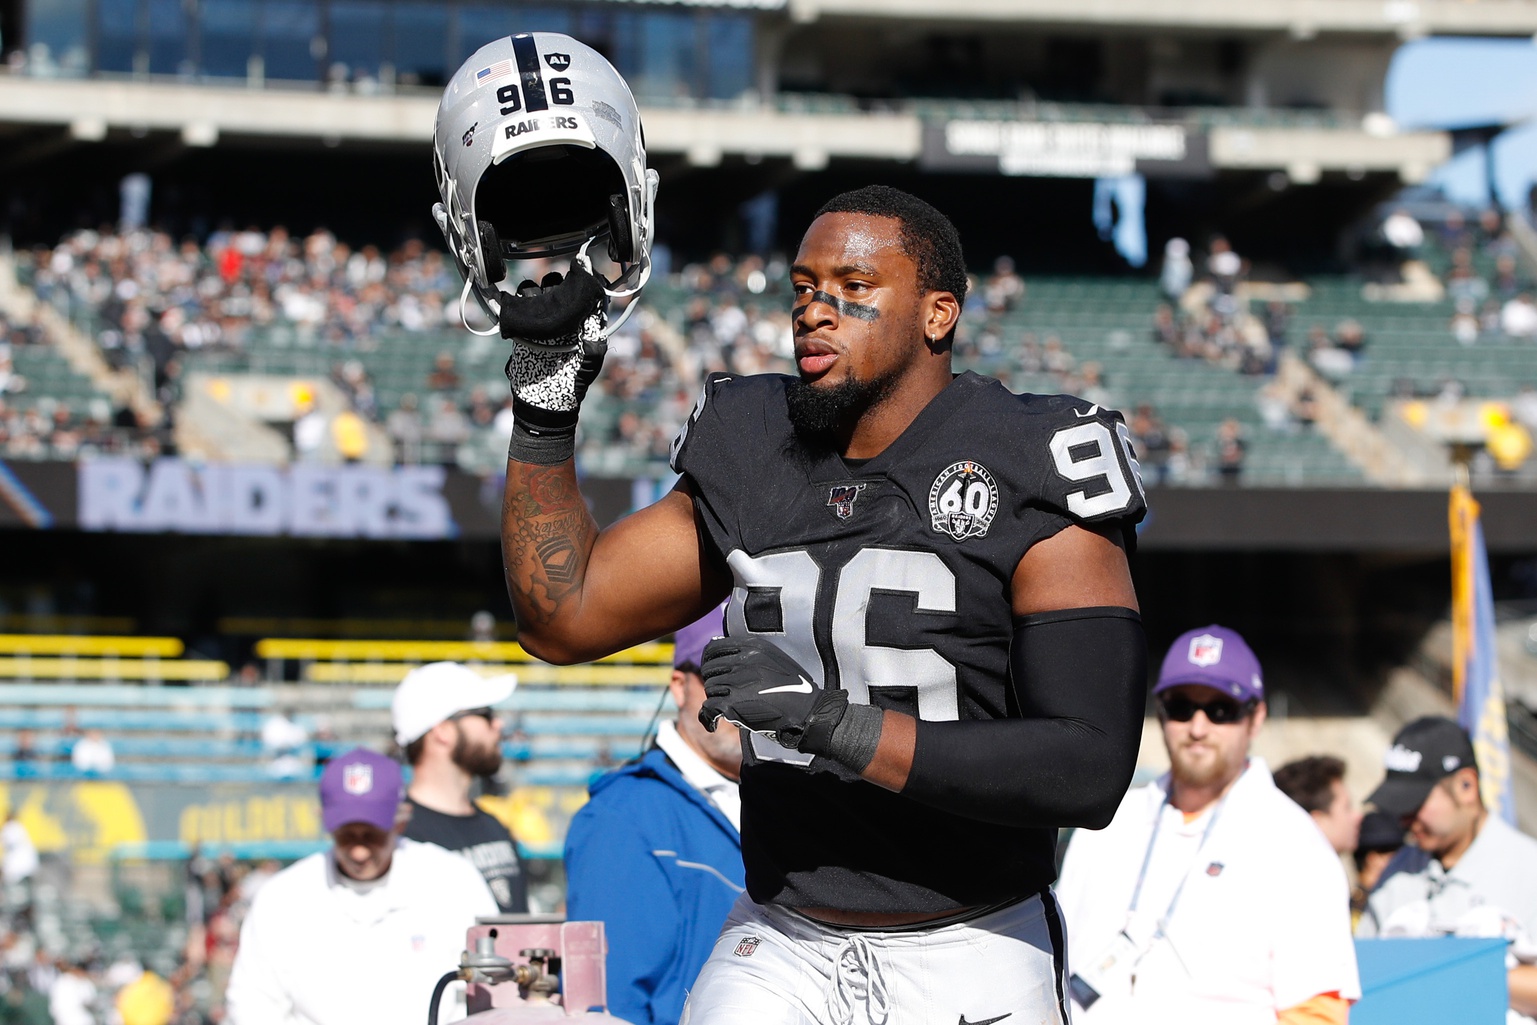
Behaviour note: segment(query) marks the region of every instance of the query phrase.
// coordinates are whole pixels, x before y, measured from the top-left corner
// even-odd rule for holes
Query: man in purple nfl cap
[[[1309,815],[1277,788],[1264,761],[1249,750],[1267,716],[1261,665],[1243,638],[1230,628],[1212,625],[1181,634],[1166,654],[1152,694],[1171,767],[1164,777],[1128,793],[1107,829],[1074,834],[1057,889],[1067,923],[1074,1021],[1091,1024],[1176,1021],[1197,1024],[1346,1022],[1350,1003],[1360,996],[1350,925],[1347,881],[1340,861]]]
[[[566,840],[567,912],[570,920],[603,920],[609,952],[607,965],[609,1013],[628,1021],[671,1025],[679,1020],[686,997],[744,883],[739,831],[740,803],[737,787],[742,755],[739,731],[728,729],[706,732],[698,717],[706,696],[700,673],[703,649],[710,640],[725,633],[722,606],[677,632],[669,687],[678,717],[660,724],[655,747],[636,760],[599,779],[590,788],[591,800],[573,816]]]
[[[321,823],[333,844],[285,868],[260,888],[245,919],[226,997],[230,1025],[265,1025],[280,1022],[310,1025],[416,1025],[425,1020],[436,979],[456,965],[469,929],[478,917],[495,915],[499,909],[483,877],[469,860],[434,845],[401,838],[407,820],[402,769],[394,760],[360,747],[329,761],[319,783]],[[446,1006],[442,1021],[463,1017],[461,986]],[[344,952],[350,966],[345,982],[339,982],[335,966],[338,952]]]

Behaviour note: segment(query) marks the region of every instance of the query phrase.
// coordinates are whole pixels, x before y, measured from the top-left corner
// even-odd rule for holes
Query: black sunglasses
[[[499,716],[491,707],[481,707],[479,708],[469,709],[458,712],[449,717],[451,721],[469,717],[480,717],[484,719],[489,723],[495,720]]]
[[[1232,699],[1220,697],[1204,703],[1197,702],[1186,696],[1176,695],[1160,699],[1160,707],[1165,718],[1177,722],[1189,722],[1197,711],[1203,711],[1210,724],[1221,725],[1237,723],[1247,717],[1256,708],[1257,702],[1251,699],[1242,703]]]

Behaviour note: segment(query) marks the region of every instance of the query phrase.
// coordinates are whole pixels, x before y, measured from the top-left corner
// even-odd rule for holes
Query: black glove
[[[813,684],[800,665],[772,643],[754,635],[713,639],[703,651],[702,672],[707,698],[698,715],[705,728],[713,732],[720,718],[772,739],[784,747],[812,754],[828,755],[833,743],[832,735],[849,710],[848,694],[842,690],[828,690]]]
[[[501,334],[515,343],[504,370],[513,394],[514,429],[509,449],[510,460],[552,466],[573,456],[579,408],[586,391],[601,369],[608,346],[602,332],[606,324],[605,296],[595,277],[576,264],[564,279],[559,273],[548,274],[538,286],[528,279],[519,285],[516,296],[501,299]]]

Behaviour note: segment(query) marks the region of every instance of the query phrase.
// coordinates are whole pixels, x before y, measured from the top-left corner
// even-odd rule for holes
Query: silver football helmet
[[[535,32],[500,38],[480,48],[462,65],[447,84],[437,112],[434,133],[434,170],[441,199],[432,212],[465,279],[465,289],[494,320],[510,294],[497,287],[505,275],[504,260],[570,254],[590,269],[585,250],[596,240],[607,237],[609,255],[623,267],[620,275],[602,288],[611,299],[634,295],[649,280],[658,174],[647,167],[639,110],[626,82],[599,52],[563,33]]]

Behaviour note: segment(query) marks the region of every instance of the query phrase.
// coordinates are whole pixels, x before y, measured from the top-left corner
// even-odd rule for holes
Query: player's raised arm
[[[572,459],[547,466],[509,458],[502,521],[502,550],[507,587],[519,625],[519,641],[531,652],[548,661],[564,663],[587,660],[668,633],[703,606],[718,602],[727,589],[702,558],[691,499],[684,488],[677,489],[655,504],[600,532],[578,488]]]
[[[514,400],[515,427],[509,453],[502,536],[507,585],[526,649],[555,663],[586,660],[665,633],[693,620],[720,600],[725,585],[705,576],[689,497],[679,492],[609,531],[600,532],[578,489],[573,461],[577,418],[583,396],[601,368],[608,338],[624,317],[609,320],[610,301],[635,297],[649,279],[658,175],[647,168],[639,111],[626,83],[599,53],[569,36],[535,32],[500,38],[479,49],[461,66],[443,94],[434,129],[434,166],[441,198],[432,211],[465,282],[460,311],[471,297],[497,327],[484,331],[514,342],[506,369]],[[570,256],[570,271],[505,290],[506,260]],[[586,252],[601,239],[620,271],[613,281],[596,274]]]

